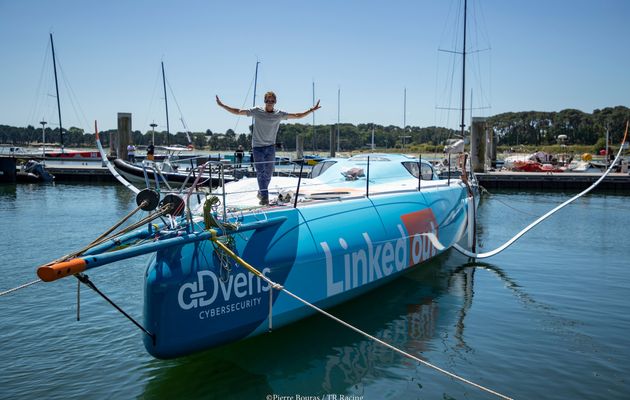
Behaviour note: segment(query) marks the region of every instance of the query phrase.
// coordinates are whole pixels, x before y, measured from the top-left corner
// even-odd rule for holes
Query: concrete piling
[[[481,173],[486,172],[486,157],[488,145],[487,140],[487,129],[486,118],[480,117],[473,117],[472,119],[470,152],[472,169],[474,173]]]
[[[124,113],[120,112],[122,113],[118,113],[118,127],[117,131],[118,135],[115,141],[115,149],[117,157],[126,160],[128,157],[127,147],[131,141],[132,121],[132,117],[131,113]]]

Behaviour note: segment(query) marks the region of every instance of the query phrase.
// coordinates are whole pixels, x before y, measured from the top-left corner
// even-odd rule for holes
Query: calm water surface
[[[522,399],[630,399],[630,267],[628,245],[630,234],[630,196],[594,194],[581,199],[543,223],[509,249],[486,262],[468,263],[468,259],[453,252],[446,254],[389,285],[352,302],[332,309],[333,313],[376,336],[441,367],[510,396]],[[0,398],[15,399],[45,398],[118,399],[266,399],[268,395],[298,396],[353,395],[366,399],[480,399],[493,397],[398,355],[319,315],[255,339],[179,359],[166,361],[153,359],[144,351],[139,330],[84,285],[81,290],[81,322],[76,321],[77,280],[70,278],[52,283],[41,283],[0,298]],[[135,207],[133,194],[116,185],[25,185],[0,185],[0,291],[34,280],[37,266],[86,244]],[[538,216],[566,199],[570,193],[499,192],[485,198],[480,206],[479,241],[484,250],[494,249]],[[143,276],[146,259],[137,259],[90,271],[89,275],[96,285],[133,316],[141,320]]]

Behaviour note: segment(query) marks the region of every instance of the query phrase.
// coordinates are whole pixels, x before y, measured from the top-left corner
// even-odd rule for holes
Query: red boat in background
[[[516,171],[529,172],[544,172],[549,173],[560,172],[564,172],[566,168],[556,166],[546,163],[541,163],[537,161],[531,160],[525,160],[521,161],[514,161],[513,164],[512,169]]]
[[[58,158],[65,158],[63,159],[72,158],[81,158],[100,159],[100,155],[98,151],[80,150],[74,150],[64,149],[63,151],[60,149],[55,149],[51,151],[46,150],[44,151],[45,157]]]

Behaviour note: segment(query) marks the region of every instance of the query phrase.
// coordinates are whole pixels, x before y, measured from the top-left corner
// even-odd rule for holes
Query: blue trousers
[[[255,167],[257,174],[257,180],[260,193],[262,197],[268,197],[268,187],[274,171],[275,157],[275,145],[269,145],[271,146],[257,147],[253,147],[253,154],[255,162]]]

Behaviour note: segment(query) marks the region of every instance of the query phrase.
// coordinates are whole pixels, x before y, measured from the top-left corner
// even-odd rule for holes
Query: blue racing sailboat
[[[304,302],[323,308],[330,307],[372,290],[430,259],[460,240],[466,234],[473,205],[463,180],[439,180],[428,162],[402,155],[386,154],[365,154],[346,159],[330,159],[320,163],[312,178],[274,177],[269,187],[271,206],[258,206],[256,179],[246,179],[225,183],[219,192],[207,193],[194,186],[184,193],[161,196],[150,188],[138,192],[138,209],[155,210],[137,226],[95,242],[85,250],[39,268],[38,275],[45,282],[73,274],[91,284],[84,271],[123,259],[151,253],[145,276],[144,322],[141,326],[146,333],[144,343],[148,352],[159,358],[176,357],[257,335],[306,317],[315,311]],[[432,244],[431,236],[443,245],[438,248]],[[302,302],[286,293],[297,293]]]

